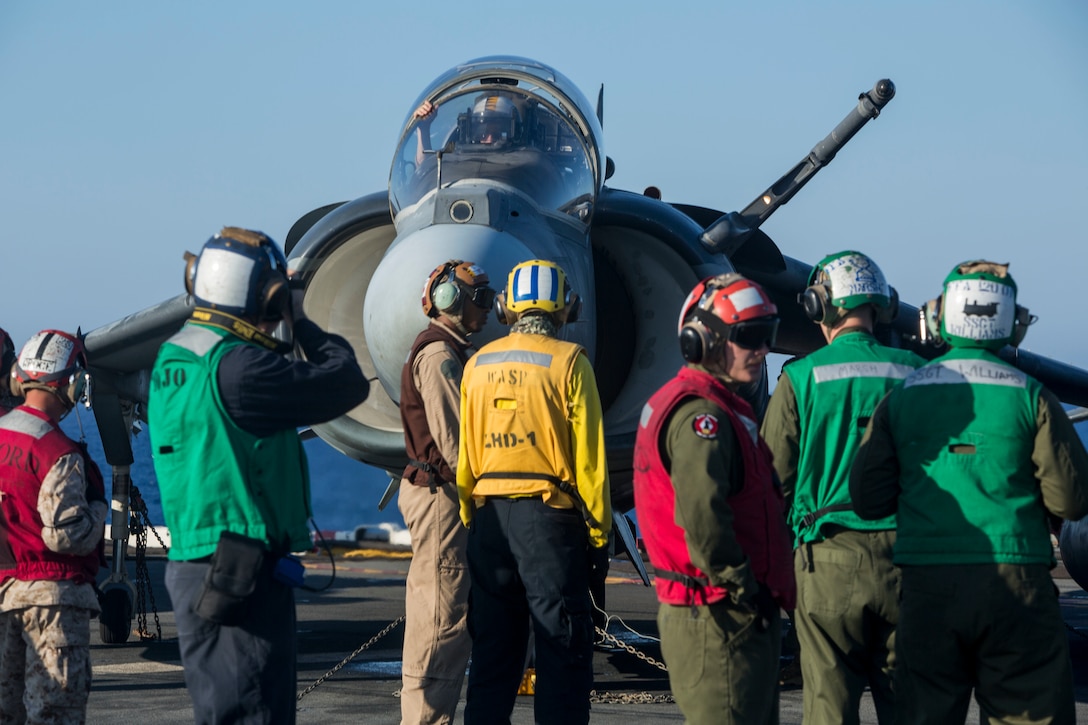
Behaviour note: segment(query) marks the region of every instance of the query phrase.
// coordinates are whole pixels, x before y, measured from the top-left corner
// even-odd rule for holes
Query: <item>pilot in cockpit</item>
[[[500,147],[517,140],[522,124],[522,114],[514,100],[507,95],[492,93],[478,96],[470,113],[459,114],[457,129],[451,136],[460,145],[486,145]],[[422,165],[426,151],[431,151],[430,127],[438,107],[430,101],[425,100],[414,112],[413,117],[419,121],[417,128],[417,148],[416,159],[417,167]]]
[[[440,106],[431,100],[424,100],[412,114],[414,144],[409,135],[402,147],[402,175],[394,176],[393,191],[401,207],[414,203],[436,187],[439,149],[447,153],[442,158],[442,184],[448,185],[464,179],[487,179],[504,183],[518,189],[543,209],[582,214],[585,207],[572,205],[573,200],[590,198],[593,188],[592,173],[583,147],[579,142],[576,128],[555,109],[536,99],[512,90],[486,87],[444,100]]]
[[[462,132],[470,144],[503,144],[513,142],[517,137],[518,130],[521,123],[520,114],[514,102],[508,96],[495,94],[479,97],[475,103],[471,114],[467,120],[467,128]]]

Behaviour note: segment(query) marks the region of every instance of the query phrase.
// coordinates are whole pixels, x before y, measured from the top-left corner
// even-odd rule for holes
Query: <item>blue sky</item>
[[[880,77],[893,79],[899,94],[802,192],[763,226],[787,254],[808,262],[847,247],[873,255],[904,300],[917,304],[937,294],[944,275],[956,263],[979,256],[1009,262],[1024,304],[1040,317],[1024,348],[1088,367],[1088,344],[1080,301],[1088,258],[1083,210],[1088,192],[1088,5],[1081,1],[971,2],[590,3],[559,0],[543,4],[452,2],[41,2],[6,0],[0,4],[0,216],[4,230],[0,320],[18,344],[43,327],[90,330],[181,292],[183,254],[226,224],[260,228],[282,242],[293,221],[312,208],[385,188],[393,150],[410,104],[429,81],[456,63],[488,54],[520,54],[551,64],[592,96],[605,84],[605,152],[617,162],[611,186],[638,190],[655,183],[667,199],[728,210],[740,209],[805,155]]]

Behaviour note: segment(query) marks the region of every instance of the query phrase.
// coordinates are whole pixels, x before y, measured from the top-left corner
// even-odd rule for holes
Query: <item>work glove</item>
[[[766,632],[780,615],[780,607],[767,587],[760,585],[757,591],[748,603],[752,612],[756,615],[755,626],[757,631]]]

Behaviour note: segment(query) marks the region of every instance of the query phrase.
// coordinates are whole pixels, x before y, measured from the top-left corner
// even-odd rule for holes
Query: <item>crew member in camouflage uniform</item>
[[[759,436],[755,413],[735,390],[762,377],[766,354],[774,342],[778,324],[777,308],[761,287],[737,274],[724,274],[699,282],[683,305],[679,338],[682,355],[688,364],[650,398],[643,410],[634,451],[634,494],[640,527],[655,574],[655,585],[660,605],[657,619],[672,692],[688,724],[778,723],[777,673],[781,641],[780,607],[793,608],[795,591],[781,491],[773,482],[770,453]]]
[[[864,519],[879,519],[898,513],[894,561],[902,570],[902,589],[896,645],[895,687],[898,723],[964,723],[973,689],[984,722],[1074,723],[1075,709],[1067,638],[1050,569],[1055,565],[1046,514],[1073,520],[1088,514],[1088,455],[1057,398],[1032,377],[1003,361],[996,352],[1007,344],[1018,345],[1033,317],[1016,303],[1016,286],[1005,264],[974,260],[957,266],[946,278],[942,296],[924,307],[930,330],[950,345],[947,353],[911,374],[878,405],[855,459],[849,486],[856,512]]]
[[[872,333],[877,322],[890,322],[896,316],[898,299],[877,265],[863,253],[847,251],[826,257],[815,266],[801,300],[806,316],[818,325],[828,345],[785,366],[765,414],[761,432],[774,457],[774,466],[782,485],[795,538],[794,566],[797,585],[796,623],[804,685],[804,722],[809,723],[858,723],[860,699],[868,685],[881,723],[891,723],[894,717],[893,679],[895,626],[898,620],[899,573],[891,560],[896,528],[894,515],[875,521],[862,520],[853,512],[847,485],[854,454],[875,407],[889,390],[926,361],[911,352],[881,345]]]
[[[25,402],[0,419],[0,670],[0,723],[83,723],[91,685],[90,618],[100,612],[94,589],[95,576],[104,560],[102,550],[106,505],[102,475],[83,448],[60,430],[59,423],[80,398],[86,381],[83,345],[76,337],[49,329],[34,335],[23,348],[10,378],[14,393],[25,395]]]
[[[429,276],[423,288],[422,307],[430,322],[415,339],[402,371],[400,409],[409,461],[399,487],[398,506],[411,536],[413,555],[406,581],[405,608],[406,618],[402,660],[401,723],[452,723],[471,652],[467,615],[470,584],[466,551],[468,534],[460,519],[456,482],[460,410],[460,385],[465,362],[474,350],[468,336],[483,330],[496,295],[484,270],[471,262],[451,260],[438,266]]]

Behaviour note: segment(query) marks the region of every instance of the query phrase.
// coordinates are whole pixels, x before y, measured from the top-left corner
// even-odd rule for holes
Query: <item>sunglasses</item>
[[[472,288],[470,300],[476,306],[483,309],[491,309],[495,300],[496,290],[486,286],[481,286]]]
[[[765,346],[769,348],[773,347],[775,342],[779,323],[779,318],[768,319],[730,325],[729,340],[740,347],[747,350],[758,350]]]

